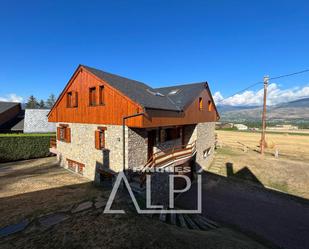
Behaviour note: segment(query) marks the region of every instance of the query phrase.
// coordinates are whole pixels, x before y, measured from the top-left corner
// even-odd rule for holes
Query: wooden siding
[[[148,113],[148,118],[147,116],[143,118],[143,127],[154,127],[167,126],[178,125],[191,124],[205,122],[214,122],[218,120],[217,113],[214,107],[211,111],[208,111],[208,107],[207,105],[208,101],[213,101],[207,89],[206,89],[199,94],[201,95],[196,96],[195,100],[188,106],[184,112],[178,112],[180,113],[175,112],[154,110],[150,110],[146,113]],[[203,102],[203,107],[201,111],[199,108],[199,98],[202,98]]]
[[[84,123],[101,124],[122,125],[122,117],[134,114],[138,111],[142,113],[142,108],[127,97],[123,95],[118,91],[110,86],[105,82],[88,72],[84,68],[80,67],[75,73],[69,82],[66,88],[50,113],[48,118],[49,122],[61,122]],[[99,103],[99,86],[104,85],[104,105],[89,106],[89,88],[93,87],[97,88],[96,94],[97,100],[96,102]],[[66,96],[67,92],[78,92],[78,107],[67,108]],[[142,121],[142,117],[136,117],[127,121],[127,124],[133,127],[141,127]]]
[[[139,105],[117,90],[82,67],[79,67],[75,72],[53,108],[49,114],[48,118],[49,122],[61,122],[84,123],[98,124],[121,125],[123,117],[138,113],[143,112],[143,108]],[[190,124],[202,122],[212,122],[217,121],[218,117],[215,108],[208,112],[208,101],[213,101],[208,90],[205,88],[187,108],[184,112],[180,112],[156,110],[147,110],[146,116],[140,116],[128,119],[126,122],[126,126],[142,128]],[[99,103],[99,87],[104,85],[104,105],[89,106],[89,89],[96,86],[96,103]],[[78,107],[67,107],[66,92],[76,92]],[[199,100],[200,96],[203,100],[203,109],[199,110]]]

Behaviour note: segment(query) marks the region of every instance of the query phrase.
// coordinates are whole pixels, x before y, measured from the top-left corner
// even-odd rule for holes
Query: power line
[[[255,86],[264,83],[261,81],[259,82],[257,82],[237,92],[216,102],[216,104],[220,103],[225,100],[230,98],[247,90]],[[305,70],[300,71],[288,74],[278,76],[269,78],[269,80],[272,80],[281,78],[288,77],[304,73],[309,72],[309,69],[305,69]]]
[[[237,92],[223,99],[216,102],[216,104],[217,104],[227,99],[232,97],[245,91],[257,85],[262,84],[264,83],[261,81],[259,82],[257,82]]]
[[[304,73],[309,72],[309,69],[305,69],[305,70],[300,71],[288,74],[278,76],[274,77],[271,77],[270,80],[282,78],[291,76]]]

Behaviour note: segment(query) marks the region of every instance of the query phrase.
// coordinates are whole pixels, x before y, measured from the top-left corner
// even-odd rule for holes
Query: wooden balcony
[[[166,167],[172,164],[175,166],[176,165],[182,164],[189,160],[195,155],[196,151],[196,141],[195,141],[190,144],[177,146],[163,151],[159,151],[153,154],[153,155],[148,161],[142,170],[142,172],[148,171],[146,170],[153,167]]]

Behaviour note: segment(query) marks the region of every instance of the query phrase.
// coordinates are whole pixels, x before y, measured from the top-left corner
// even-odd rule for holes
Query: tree
[[[26,108],[33,109],[39,108],[38,107],[39,105],[36,99],[33,95],[31,95],[28,100],[26,104]]]
[[[46,103],[46,107],[48,108],[52,108],[55,102],[56,101],[55,96],[54,94],[51,94],[47,100]]]
[[[44,100],[41,100],[39,103],[39,107],[40,109],[44,109],[45,108],[45,104]]]

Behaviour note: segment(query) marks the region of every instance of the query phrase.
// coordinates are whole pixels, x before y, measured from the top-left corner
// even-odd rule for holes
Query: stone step
[[[187,223],[191,229],[197,230],[201,230],[200,229],[189,216],[185,215],[184,214],[184,218]]]
[[[180,227],[184,228],[188,228],[187,224],[186,223],[182,214],[177,214],[178,219]]]
[[[219,226],[219,224],[203,216],[199,215],[198,214],[197,218],[206,225],[211,228],[218,228]]]
[[[167,220],[167,214],[162,212],[167,211],[164,209],[162,209],[160,215],[159,216],[159,220],[163,222],[166,222]]]
[[[196,224],[203,230],[209,230],[212,228],[210,227],[209,227],[207,223],[206,223],[197,216],[196,215],[192,215],[191,218],[192,219],[193,219]]]
[[[176,213],[171,213],[170,216],[170,221],[172,225],[176,225]]]

